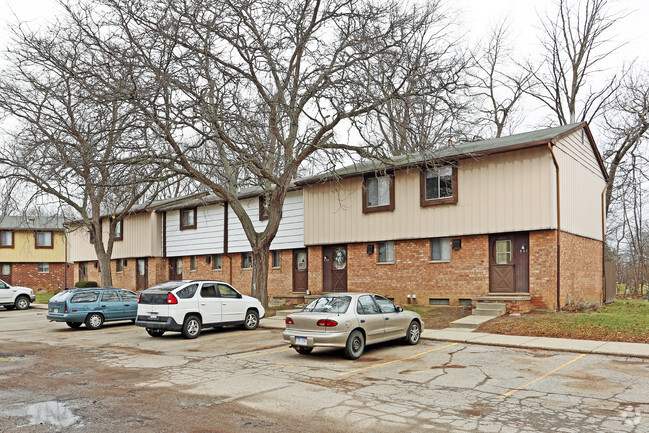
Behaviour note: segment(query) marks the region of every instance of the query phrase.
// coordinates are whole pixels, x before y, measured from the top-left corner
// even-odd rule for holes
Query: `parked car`
[[[202,328],[232,325],[239,325],[248,330],[256,329],[260,319],[265,316],[265,310],[260,301],[252,297],[243,295],[227,283],[219,281],[203,280],[182,281],[169,281],[152,287],[144,291],[140,297],[135,325],[145,327],[151,337],[160,337],[167,331],[180,331],[185,338],[193,339],[199,336]]]
[[[92,288],[67,290],[62,291],[53,296],[49,301],[47,319],[56,322],[65,322],[70,328],[78,328],[84,323],[88,329],[100,329],[104,322],[128,320],[134,321],[136,317],[138,294],[132,291],[109,287]]]
[[[9,310],[15,309],[22,310],[28,309],[31,303],[35,302],[35,295],[32,289],[25,287],[17,286],[13,286],[1,280],[0,281],[0,306],[2,306]]]
[[[286,328],[283,334],[284,341],[301,354],[310,354],[314,347],[337,347],[344,348],[345,355],[350,359],[358,359],[362,354],[366,345],[396,339],[403,339],[410,345],[418,344],[424,323],[418,314],[404,309],[383,296],[366,293],[347,293],[322,296],[312,301],[303,311],[288,315],[285,320]]]

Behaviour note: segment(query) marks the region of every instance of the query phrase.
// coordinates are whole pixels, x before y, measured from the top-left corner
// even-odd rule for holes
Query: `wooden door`
[[[88,279],[88,263],[86,262],[80,262],[79,265],[79,281],[87,281]]]
[[[518,233],[502,234],[490,236],[490,292],[499,293],[529,293],[529,232],[520,232]]]
[[[308,249],[298,249],[293,251],[293,292],[306,292],[308,285]]]
[[[136,261],[136,290],[144,290],[148,288],[148,258],[138,258]]]
[[[347,249],[346,245],[337,245],[335,246],[327,246],[323,247],[323,292],[347,292]]]
[[[183,266],[182,260],[181,256],[176,258],[169,258],[169,280],[182,280]]]
[[[0,279],[2,280],[9,285],[12,285],[12,267],[10,263],[1,263],[0,266]]]

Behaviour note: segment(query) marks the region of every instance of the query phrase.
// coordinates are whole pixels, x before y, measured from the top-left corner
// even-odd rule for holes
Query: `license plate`
[[[296,337],[296,344],[299,345],[307,345],[307,338],[305,337]]]
[[[58,313],[59,311],[59,309],[58,308],[54,308],[52,311],[55,313]]]
[[[158,314],[156,313],[150,313],[150,319],[156,319],[158,318]]]

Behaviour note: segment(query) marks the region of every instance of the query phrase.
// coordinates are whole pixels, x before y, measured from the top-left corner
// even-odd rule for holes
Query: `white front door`
[[[216,283],[203,283],[199,296],[199,309],[203,319],[203,323],[205,324],[222,323],[222,312],[221,299],[218,295]]]

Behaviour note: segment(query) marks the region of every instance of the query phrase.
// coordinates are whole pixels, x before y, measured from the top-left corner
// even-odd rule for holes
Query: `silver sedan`
[[[344,348],[345,354],[349,359],[358,359],[362,354],[366,345],[396,339],[403,339],[410,345],[418,344],[424,323],[418,314],[404,309],[383,296],[366,293],[346,293],[321,296],[314,300],[301,312],[288,315],[285,320],[286,328],[283,334],[283,340],[301,354],[308,354],[316,347],[337,347]]]

